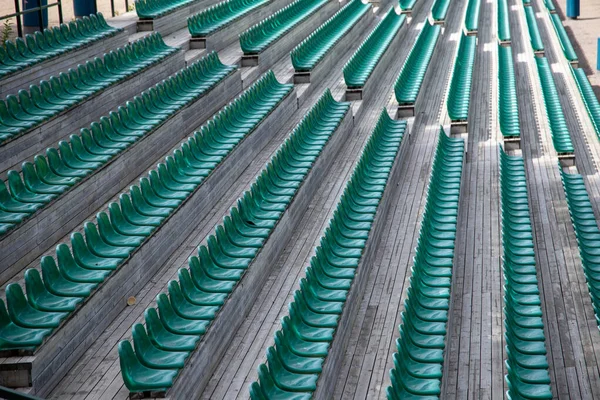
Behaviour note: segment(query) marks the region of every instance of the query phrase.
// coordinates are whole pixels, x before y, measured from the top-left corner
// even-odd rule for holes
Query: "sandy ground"
[[[73,0],[62,0],[63,21],[69,21],[74,19],[73,6]],[[0,16],[11,14],[15,12],[14,4],[14,0],[0,0]],[[111,18],[111,6],[110,0],[96,0],[97,2],[98,11],[102,12],[106,18]],[[58,25],[59,20],[57,6],[48,9],[49,23],[52,26]],[[114,0],[115,6],[115,10],[120,14],[126,12],[125,4],[125,0]],[[10,20],[12,29],[11,39],[17,34],[16,21],[14,18]],[[4,19],[0,23],[0,37],[3,30],[3,25]],[[48,0],[48,3],[54,3],[58,0]],[[19,0],[22,9],[23,0]],[[133,0],[129,0],[129,5],[133,4]]]

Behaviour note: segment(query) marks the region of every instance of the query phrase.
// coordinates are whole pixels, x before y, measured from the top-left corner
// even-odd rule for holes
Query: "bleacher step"
[[[276,263],[303,217],[308,205],[325,179],[354,125],[352,114],[348,111],[322,151],[290,204],[270,235],[268,240],[249,267],[236,288],[222,307],[218,315],[187,362],[192,368],[184,368],[174,382],[172,388],[164,395],[174,398],[198,398],[211,377],[228,347],[229,342],[234,338],[238,327],[244,322],[244,318],[249,312],[261,291],[265,282],[271,274]],[[194,386],[188,383],[194,381]]]
[[[19,362],[20,357],[9,357],[15,368],[22,368],[28,371],[35,395],[46,396],[72,367],[94,341],[104,332],[106,328],[122,311],[127,305],[127,299],[135,294],[154,277],[156,273],[195,228],[195,219],[189,215],[200,216],[210,211],[220,200],[222,195],[228,190],[231,183],[241,175],[252,160],[256,151],[265,146],[297,109],[296,95],[292,92],[284,99],[273,112],[266,117],[250,135],[241,141],[238,145],[205,180],[154,232],[145,242],[132,253],[76,311],[72,313],[52,335],[36,350],[30,362],[31,367],[22,366]],[[0,371],[0,379],[6,371]]]
[[[126,184],[153,165],[154,160],[159,159],[166,149],[173,147],[234,97],[242,90],[239,70],[234,72],[198,100],[179,111],[152,132],[145,136],[117,155],[100,168],[36,213],[26,221],[0,238],[0,247],[7,250],[7,254],[0,263],[0,284],[4,284],[59,240],[80,225],[82,221],[100,207],[113,196],[121,191]]]

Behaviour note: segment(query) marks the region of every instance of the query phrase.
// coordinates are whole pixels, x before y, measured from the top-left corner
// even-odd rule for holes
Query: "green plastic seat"
[[[497,22],[498,26],[498,30],[497,34],[500,41],[505,41],[510,42],[511,38],[510,32],[509,13],[508,2],[505,0],[498,0],[497,5],[498,11]]]
[[[392,7],[382,20],[363,42],[344,67],[343,71],[345,84],[349,88],[354,88],[363,87],[380,59],[387,49],[406,19],[405,15],[398,15]]]
[[[470,96],[474,62],[477,43],[475,36],[470,36],[462,35],[460,42],[456,61],[451,80],[447,102],[448,113],[452,121],[466,121],[468,117]]]
[[[262,247],[308,173],[308,168],[292,172],[286,167],[280,167],[286,159],[298,149],[312,148],[310,158],[304,158],[312,165],[341,121],[331,124],[327,115],[332,111],[345,114],[349,109],[349,103],[338,104],[327,90],[321,98],[270,162],[224,221],[208,239],[207,245],[199,248],[198,255],[189,258],[189,269],[181,269],[178,274],[179,281],[169,281],[168,294],[158,294],[157,301],[160,316],[152,309],[147,310],[147,318],[152,318],[152,327],[147,320],[147,335],[157,349],[168,351],[182,351],[174,346],[170,350],[166,347],[178,336],[194,337],[203,335],[227,297],[233,290]],[[177,199],[165,197],[161,194],[179,193],[187,187],[179,185],[182,174],[170,172],[183,163],[184,169],[211,169],[249,133],[291,89],[291,85],[280,85],[269,72],[231,105],[220,113],[197,134],[183,146],[181,152],[161,167],[152,182],[143,185],[139,196],[132,190],[131,195],[147,200],[151,190],[155,198],[151,201],[169,201]],[[336,315],[323,315],[309,310],[307,305],[293,308],[293,322],[305,321],[304,329],[298,332],[298,340],[288,344],[289,351],[310,351],[325,355],[341,310],[338,303],[315,305],[323,300],[309,296],[313,306],[338,309]],[[211,143],[211,148],[228,149],[224,152],[207,153],[205,143]],[[268,99],[269,107],[254,107],[254,103],[263,104]],[[341,290],[333,293],[334,298],[338,298],[347,291]],[[316,324],[321,327],[318,335],[313,332]],[[186,339],[185,347],[188,352],[191,339]],[[158,178],[160,186],[152,186]],[[128,207],[131,200],[123,202]],[[252,114],[246,114],[250,109],[254,110]],[[163,210],[169,204],[162,203]],[[330,296],[320,291],[321,296]],[[116,215],[121,211],[115,207]],[[322,122],[326,129],[320,129]]]
[[[193,16],[188,18],[187,23],[188,29],[192,37],[205,37],[229,25],[240,18],[265,4],[267,0],[226,0],[212,6]]]
[[[558,93],[550,67],[548,60],[544,57],[536,57],[537,68],[540,78],[546,113],[550,127],[551,134],[555,150],[559,153],[573,153],[573,148],[569,132],[561,106]]]
[[[0,299],[0,349],[4,350],[21,349],[29,349],[34,348],[42,344],[43,340],[52,332],[52,329],[40,328],[25,328],[16,324],[11,318],[3,300]]]
[[[42,329],[54,328],[58,327],[62,320],[68,316],[68,313],[62,312],[47,312],[38,310],[32,307],[27,300],[20,286],[15,283],[11,283],[6,287],[7,308],[11,319],[15,324],[25,328]]]
[[[396,100],[400,105],[405,104],[414,104],[418,95],[426,71],[438,38],[440,31],[440,26],[426,23],[409,53],[403,65],[400,73],[395,83],[394,88]]]
[[[118,347],[119,359],[124,382],[130,391],[135,392],[149,390],[165,390],[172,386],[173,381],[178,372],[174,369],[155,369],[144,366],[137,357],[129,341],[121,341]]]
[[[312,70],[336,44],[370,8],[368,4],[353,0],[346,5],[333,16],[324,23],[293,49],[290,54],[294,69],[298,72]]]

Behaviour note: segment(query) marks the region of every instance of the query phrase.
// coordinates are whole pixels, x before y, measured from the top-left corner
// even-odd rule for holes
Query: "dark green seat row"
[[[406,121],[393,121],[384,110],[373,132],[366,145],[325,232],[306,271],[306,277],[300,280],[300,289],[294,293],[294,301],[288,305],[289,314],[282,319],[282,329],[275,333],[275,345],[267,349],[267,363],[258,367],[258,382],[253,382],[250,387],[250,397],[254,400],[281,399],[311,399],[334,337],[351,287],[364,251],[380,202],[382,198],[407,125]]]
[[[531,5],[531,0],[523,0],[523,5],[526,7]]]
[[[451,80],[447,102],[448,113],[452,121],[466,121],[468,117],[471,89],[474,62],[475,58],[477,41],[477,37],[462,35],[460,42],[458,52]]]
[[[416,0],[400,0],[399,3],[401,10],[406,11],[411,11],[416,3]]]
[[[506,47],[498,45],[498,89],[499,93],[498,102],[498,116],[501,134],[506,138],[513,137],[520,137],[519,112],[519,108],[517,98],[515,74],[511,47]]]
[[[192,37],[202,37],[207,36],[221,29],[247,14],[253,10],[267,3],[270,0],[225,0],[204,10],[188,19],[187,22],[188,29]]]
[[[507,398],[512,400],[523,399],[552,399],[546,354],[544,327],[537,277],[533,235],[530,217],[524,161],[520,156],[509,156],[500,148],[500,185],[504,281],[504,316],[506,352],[507,357],[505,361],[507,373],[505,377],[508,387]]]
[[[285,35],[289,31],[315,13],[320,8],[330,0],[295,0],[294,2],[279,10],[269,17],[240,34],[240,44],[241,48],[245,54],[257,54],[263,51],[269,46]]]
[[[67,25],[63,24],[59,27],[47,29],[42,32],[37,31],[33,35],[27,34],[24,39],[18,37],[14,41],[6,41],[2,47],[0,44],[0,80],[7,75],[17,72],[70,51],[78,49],[113,35],[123,30],[114,28],[108,25],[101,13],[98,13],[72,21]]]
[[[312,70],[316,65],[354,25],[363,15],[371,9],[370,4],[364,3],[360,0],[352,0],[306,38],[293,49],[290,54],[293,67],[298,72]]]
[[[195,2],[199,0],[137,0],[135,9],[137,14],[140,19],[153,19],[161,17],[173,12],[180,8]]]
[[[586,75],[584,70],[581,68],[571,68],[583,100],[598,137],[600,138],[600,104]]]
[[[396,14],[395,10],[392,6],[387,14],[363,42],[344,67],[343,72],[345,83],[348,88],[352,88],[363,87],[382,56],[385,52],[403,24],[406,19],[405,15],[400,15]]]
[[[140,323],[133,326],[133,349],[129,341],[122,341],[119,345],[121,370],[125,384],[131,392],[151,390],[164,390],[170,386],[187,358],[218,313],[226,299],[234,290],[251,264],[266,242],[312,168],[323,149],[349,110],[349,103],[337,103],[327,89],[262,171],[249,190],[243,194],[224,221],[208,239],[207,246],[199,247],[198,256],[190,257],[188,269],[180,269],[178,281],[170,281],[168,287],[169,297],[164,293],[157,295],[158,318],[155,308],[146,309],[146,330]]]
[[[469,0],[468,2],[467,9],[465,17],[465,27],[467,31],[477,31],[478,29],[479,16],[481,0]]]
[[[434,21],[444,21],[446,17],[448,10],[450,2],[450,0],[435,0],[432,7],[431,14]]]
[[[292,85],[279,84],[273,73],[269,72],[227,106],[154,169],[136,185],[131,186],[129,192],[120,194],[119,201],[108,204],[108,212],[99,212],[96,217],[96,223],[86,222],[82,230],[84,234],[76,232],[71,235],[71,248],[65,243],[58,245],[55,258],[46,255],[41,261],[42,278],[36,268],[25,271],[26,298],[17,282],[9,284],[6,291],[8,315],[2,302],[0,306],[0,316],[11,316],[0,320],[0,350],[20,349],[36,347],[86,298],[144,242],[196,189],[243,139],[292,91]]]
[[[400,336],[396,341],[397,352],[393,356],[394,368],[390,371],[391,385],[387,389],[387,397],[391,400],[418,398],[434,399],[439,397],[442,375],[447,328],[458,211],[464,151],[464,141],[459,138],[450,138],[441,130],[431,172],[425,209],[408,289],[408,296],[404,304],[404,310],[401,314]]]
[[[503,42],[509,42],[511,39],[509,17],[509,12],[508,7],[507,0],[497,0],[498,7],[497,11],[498,13],[498,21],[497,19],[498,26],[498,39]]]
[[[545,4],[548,11],[552,13],[555,12],[555,7],[552,0],[544,0],[544,4]]]
[[[570,135],[561,106],[559,97],[548,61],[545,57],[536,57],[537,67],[542,87],[545,109],[549,124],[554,146],[557,153],[573,153],[573,146],[571,140]]]
[[[400,73],[395,83],[394,90],[396,99],[400,105],[405,104],[413,104],[415,103],[436,44],[441,29],[440,25],[432,25],[426,22],[418,38],[409,53],[403,65]]]
[[[31,85],[29,91],[20,90],[17,95],[8,95],[5,100],[0,100],[0,144],[8,139],[27,131],[45,122],[66,110],[75,107],[76,105],[110,86],[129,78],[143,69],[160,61],[178,50],[166,45],[159,34],[152,35],[104,55],[103,59],[97,58],[82,65],[78,65],[76,70],[71,69],[66,73],[60,73],[59,77],[50,77],[48,81],[41,81],[39,85]]]
[[[577,61],[578,59],[577,55],[573,47],[566,31],[564,27],[558,14],[550,14],[550,18],[556,32],[562,49],[564,54],[568,61]]]
[[[585,276],[598,326],[600,327],[600,260],[598,256],[600,253],[600,232],[583,178],[580,174],[569,174],[562,171],[562,177],[563,185],[570,213],[571,219],[577,239],[580,255]]]
[[[536,19],[535,12],[532,7],[525,7],[525,12],[531,44],[534,51],[544,51],[544,45],[542,40],[540,34]]]
[[[21,174],[14,170],[8,172],[8,191],[4,182],[0,179],[0,235],[4,234],[19,224],[61,194],[69,190],[85,177],[91,174],[114,157],[142,138],[146,136],[183,108],[195,101],[215,86],[236,68],[221,64],[217,54],[213,52],[207,56],[121,106],[117,110],[91,124],[90,128],[81,129],[80,135],[71,135],[69,142],[61,141],[56,148],[47,148],[46,156],[38,155],[34,158],[34,163],[26,162],[22,164]]]

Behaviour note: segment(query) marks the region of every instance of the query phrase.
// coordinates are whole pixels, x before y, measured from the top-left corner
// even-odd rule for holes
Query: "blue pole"
[[[580,14],[580,0],[567,0],[567,11],[566,13],[568,18],[572,19],[576,19]]]
[[[599,36],[597,43],[597,70],[600,71],[600,38]]]

